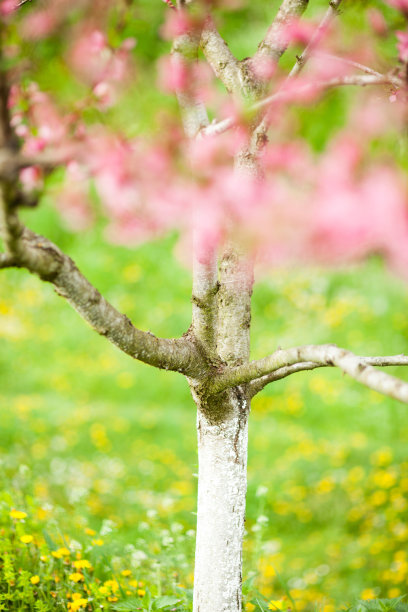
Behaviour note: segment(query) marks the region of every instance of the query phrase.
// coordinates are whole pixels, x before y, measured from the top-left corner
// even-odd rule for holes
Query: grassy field
[[[0,482],[0,557],[0,610],[17,610],[152,609],[190,610],[193,569],[196,482],[195,411],[186,382],[175,374],[160,372],[130,360],[89,329],[53,291],[23,271],[2,271],[0,289]],[[332,370],[302,373],[274,384],[254,400],[250,424],[249,476],[244,585],[246,610],[286,609],[294,599],[296,610],[332,612],[358,598],[397,597],[408,590],[408,461],[406,452],[408,433],[406,407],[363,388]],[[401,280],[388,276],[380,261],[374,260],[362,267],[338,272],[302,271],[260,273],[254,296],[253,329],[253,357],[298,343],[334,341],[361,354],[390,354],[408,351],[407,289]],[[161,335],[179,335],[190,323],[190,275],[173,256],[174,237],[134,250],[102,245],[97,229],[79,240],[64,231],[48,206],[27,221],[49,235],[76,259],[80,267],[108,298],[142,328]]]

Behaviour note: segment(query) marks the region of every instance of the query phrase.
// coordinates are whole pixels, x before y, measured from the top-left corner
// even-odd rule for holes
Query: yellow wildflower
[[[68,603],[68,609],[72,612],[76,612],[81,608],[85,607],[87,605],[88,601],[87,599],[81,597],[81,598],[76,599],[70,603]]]
[[[63,547],[56,550],[57,551],[52,551],[52,556],[58,559],[60,559],[65,556],[69,556],[71,554],[69,550],[65,547]]]
[[[48,560],[48,556],[46,555],[42,555],[41,554],[40,559],[43,562],[47,562]]]
[[[103,595],[108,595],[106,594],[110,593],[110,589],[109,588],[105,586],[101,586],[100,588],[99,586],[99,592]]]
[[[75,572],[69,575],[69,580],[76,582],[80,582],[80,581],[84,580],[84,576],[80,573],[79,572]]]
[[[138,585],[138,581],[136,580],[130,580],[129,583],[129,585],[136,588]]]
[[[118,601],[118,598],[116,597],[108,597],[108,601],[110,602],[114,602]]]
[[[27,517],[27,515],[25,512],[14,509],[12,509],[9,514],[11,518],[16,519],[23,519]]]
[[[91,563],[87,560],[85,559],[81,559],[73,562],[73,566],[77,569],[91,569],[92,567]]]
[[[268,609],[273,610],[286,610],[286,606],[287,607],[285,602],[281,600],[271,600],[269,604]]]
[[[92,540],[92,544],[97,546],[101,546],[105,543],[104,542],[103,540],[99,538],[100,539],[96,539]]]
[[[30,582],[34,585],[39,583],[40,581],[40,579],[38,575],[34,575],[30,578]]]
[[[368,588],[363,590],[360,595],[360,599],[365,600],[375,599],[376,598],[376,594],[373,590]]]
[[[108,588],[114,593],[119,589],[119,586],[117,581],[115,580],[108,580],[104,582],[104,586]]]
[[[143,597],[145,595],[146,591],[143,589],[139,589],[137,590],[137,594],[139,597]]]
[[[254,610],[255,610],[255,605],[250,602],[247,602],[245,606],[245,610],[251,612]]]
[[[96,531],[90,528],[85,528],[85,534],[92,536],[96,535]]]
[[[131,570],[127,569],[125,571],[124,569],[121,573],[122,575],[126,577],[131,575]]]
[[[25,534],[27,535],[23,535],[20,537],[20,541],[25,544],[28,544],[33,542],[33,536],[31,535]]]

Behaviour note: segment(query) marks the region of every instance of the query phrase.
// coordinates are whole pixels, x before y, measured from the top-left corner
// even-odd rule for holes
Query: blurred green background
[[[40,587],[48,582],[62,608],[71,596],[56,576],[69,575],[59,556],[50,554],[65,546],[92,560],[97,586],[90,579],[89,592],[110,580],[120,582],[120,591],[109,584],[105,610],[139,588],[141,603],[147,589],[156,595],[175,594],[188,603],[192,584],[197,466],[194,405],[183,377],[133,362],[96,334],[49,287],[24,271],[6,270],[0,277],[0,483],[0,512],[3,555],[16,545],[16,567],[41,576]],[[362,387],[330,369],[298,374],[271,386],[254,400],[250,423],[248,503],[245,544],[245,593],[247,610],[267,610],[266,601],[292,595],[298,609],[331,612],[358,597],[396,597],[408,589],[408,475],[406,407]],[[408,351],[408,290],[402,280],[389,275],[380,259],[374,258],[362,266],[334,271],[291,269],[259,272],[253,300],[252,357],[260,357],[276,349],[297,344],[335,342],[360,354],[395,354]],[[48,196],[39,210],[24,213],[27,225],[52,239],[71,256],[94,285],[137,326],[161,336],[178,336],[188,329],[191,316],[191,277],[173,254],[177,236],[130,249],[104,243],[102,221],[85,234],[73,235],[63,226]],[[173,108],[173,101],[145,83],[154,59],[169,45],[157,35],[165,5],[145,0],[128,4],[129,18],[119,37],[136,36],[143,94],[109,114],[111,121],[130,125],[131,132],[148,131],[159,107]],[[257,1],[244,9],[220,15],[221,29],[240,57],[252,53],[277,5]],[[300,113],[301,129],[317,150],[322,147],[344,117],[348,93],[332,93],[321,103]],[[39,83],[63,96],[74,95],[54,43],[35,47]],[[343,20],[355,33],[366,26],[364,4],[386,9],[381,2],[345,2]],[[28,552],[17,540],[24,534],[33,534],[39,548]],[[380,41],[387,58],[395,57],[395,39]],[[16,507],[28,514],[27,522],[14,522],[9,510]],[[311,2],[310,15],[327,4]],[[390,23],[398,21],[396,13],[388,9]],[[407,377],[403,370],[392,369],[395,374]]]

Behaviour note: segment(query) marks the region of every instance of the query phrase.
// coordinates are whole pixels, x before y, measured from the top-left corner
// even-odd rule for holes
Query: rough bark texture
[[[283,0],[279,9],[276,17],[269,29],[264,39],[260,44],[257,52],[254,57],[255,62],[264,57],[277,61],[285,51],[288,45],[287,37],[284,34],[284,29],[295,17],[300,17],[307,8],[309,0]]]
[[[242,608],[242,544],[244,531],[247,478],[246,472],[247,460],[249,400],[246,388],[238,386],[211,397],[206,394],[206,385],[196,387],[192,385],[193,396],[198,408],[197,419],[199,472],[194,594],[194,612],[240,612]],[[232,366],[247,363],[249,358],[250,304],[252,289],[252,271],[247,261],[241,258],[234,249],[230,248],[225,253],[220,264],[220,273],[217,309],[218,310],[216,342],[218,358],[225,364]]]
[[[197,522],[194,592],[194,612],[240,612],[242,608],[242,541],[244,532],[248,433],[247,425],[248,409],[248,400],[242,390],[236,389],[225,395],[222,407],[228,413],[220,420],[213,420],[209,414],[198,407],[197,421],[199,470],[198,489]]]

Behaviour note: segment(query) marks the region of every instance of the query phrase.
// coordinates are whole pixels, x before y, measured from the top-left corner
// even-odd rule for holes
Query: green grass
[[[97,335],[47,286],[23,271],[2,271],[0,290],[0,401],[2,425],[0,430],[1,494],[0,498],[1,550],[0,599],[5,609],[65,609],[76,592],[88,600],[89,609],[108,609],[133,596],[147,610],[149,597],[170,596],[180,600],[179,610],[190,610],[193,564],[196,484],[195,411],[186,382],[176,374],[160,372],[127,358]],[[319,370],[279,381],[254,400],[250,423],[249,475],[245,551],[245,597],[249,610],[267,609],[267,601],[295,601],[297,610],[332,612],[360,597],[397,597],[405,591],[408,577],[408,501],[407,420],[406,407],[363,388],[333,370]],[[406,285],[386,273],[380,261],[373,260],[363,267],[335,272],[290,270],[261,274],[254,294],[252,352],[256,358],[281,346],[334,341],[360,354],[387,354],[407,351],[408,334]],[[174,237],[134,250],[102,245],[98,230],[77,239],[64,231],[46,206],[26,221],[59,242],[98,288],[137,325],[160,335],[181,335],[190,323],[190,274],[173,256]],[[83,570],[84,579],[77,584],[70,579],[76,554],[93,566]],[[24,520],[10,517],[13,507],[28,514]],[[54,557],[52,551],[67,547],[71,556]],[[24,544],[21,535],[33,535],[33,542]],[[29,581],[38,575],[38,585]]]

